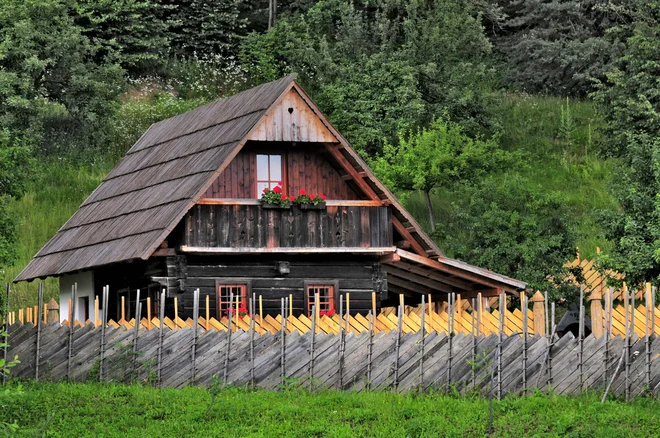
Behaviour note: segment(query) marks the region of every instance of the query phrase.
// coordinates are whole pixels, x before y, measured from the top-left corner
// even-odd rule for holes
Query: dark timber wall
[[[281,298],[288,298],[292,293],[294,314],[298,315],[303,312],[305,303],[304,283],[308,280],[326,280],[330,282],[337,281],[339,290],[335,292],[338,301],[339,294],[344,295],[350,293],[350,312],[366,314],[371,308],[371,297],[373,291],[377,292],[378,301],[387,288],[378,262],[373,258],[346,255],[340,258],[325,256],[290,257],[282,256],[264,256],[257,262],[253,258],[235,257],[189,257],[187,261],[187,270],[186,289],[179,304],[179,313],[187,317],[192,315],[194,290],[200,288],[200,300],[204,302],[206,295],[210,296],[211,316],[216,317],[216,280],[231,282],[237,279],[250,280],[251,290],[257,297],[262,296],[264,312],[271,315],[280,315]],[[290,273],[285,275],[280,274],[277,268],[279,262],[288,262]]]
[[[239,153],[216,180],[212,184],[204,195],[205,198],[257,198],[261,196],[256,187],[256,153],[284,154],[284,190],[287,195],[297,195],[302,188],[311,194],[324,193],[329,199],[342,200],[355,200],[359,198],[353,190],[322,153],[323,147],[316,143],[301,143],[299,147],[292,148],[290,143],[268,143],[272,146],[260,148],[258,144],[252,143]]]
[[[393,239],[390,207],[356,206],[330,206],[321,210],[302,210],[295,206],[289,209],[265,209],[260,205],[204,205],[196,204],[184,218],[184,245],[196,247],[208,247],[239,248],[243,247],[258,248],[296,247],[300,248],[349,247],[360,248],[392,246]]]

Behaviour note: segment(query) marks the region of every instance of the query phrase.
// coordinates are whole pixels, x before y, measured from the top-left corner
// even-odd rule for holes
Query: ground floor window
[[[243,313],[247,313],[247,299],[249,286],[249,282],[240,282],[218,281],[216,288],[217,293],[216,298],[216,312],[219,317],[223,317],[228,316],[230,312],[235,315],[237,309],[239,314]],[[231,300],[233,295],[233,302]]]
[[[337,286],[335,282],[305,282],[306,306],[307,316],[312,317],[312,307],[315,306],[317,293],[318,297],[319,315],[327,315],[331,316],[335,313],[336,309],[335,303],[336,301]]]

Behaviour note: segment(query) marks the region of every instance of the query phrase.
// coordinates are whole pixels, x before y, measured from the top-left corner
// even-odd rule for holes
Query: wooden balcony
[[[263,208],[258,200],[244,199],[203,199],[190,210],[185,219],[184,239],[181,251],[191,253],[242,253],[265,252],[282,253],[335,252],[374,253],[382,254],[394,251],[390,207],[377,201],[327,201],[326,208],[305,210],[295,206],[285,209],[275,209]]]

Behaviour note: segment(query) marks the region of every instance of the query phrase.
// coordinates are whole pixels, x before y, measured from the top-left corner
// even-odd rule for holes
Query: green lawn
[[[17,436],[80,437],[84,436],[155,437],[351,437],[362,436],[385,437],[481,437],[487,435],[489,419],[489,403],[487,399],[450,397],[437,394],[394,395],[389,393],[358,393],[285,391],[271,392],[236,389],[220,390],[213,404],[208,390],[193,387],[177,390],[123,385],[29,383],[25,385],[20,395],[0,393],[0,421],[19,424]],[[494,402],[494,436],[505,437],[547,436],[576,437],[648,437],[660,435],[660,403],[644,398],[629,404],[613,400],[601,405],[596,395],[586,395],[576,398],[536,395],[526,398],[512,398]]]

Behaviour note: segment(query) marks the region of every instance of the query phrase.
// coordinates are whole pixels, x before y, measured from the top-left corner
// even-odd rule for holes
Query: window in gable
[[[259,197],[265,188],[273,189],[279,182],[283,181],[283,162],[282,155],[276,154],[275,155],[257,154],[256,156],[257,172],[257,193]]]

